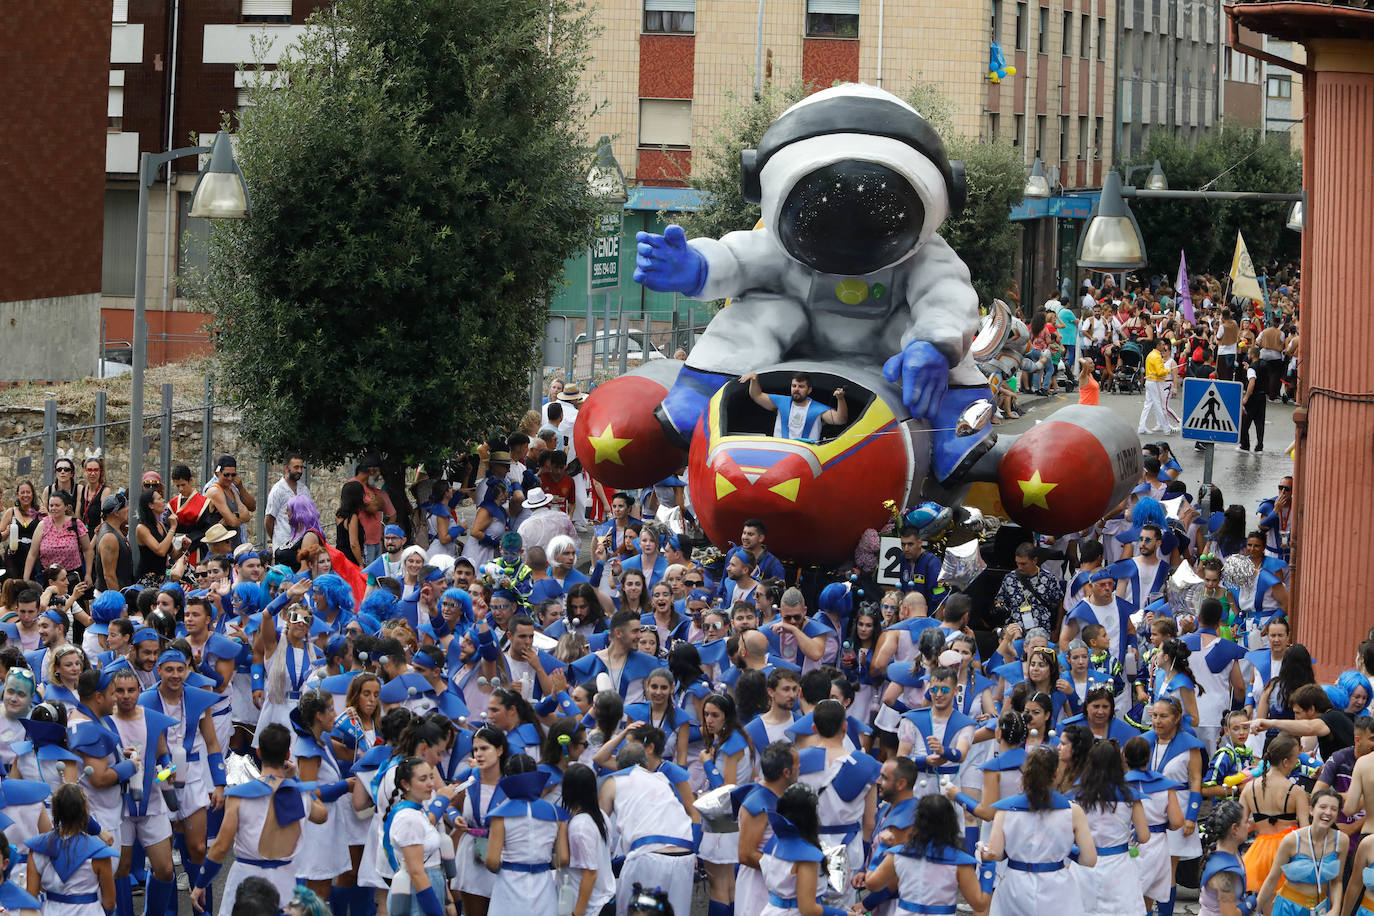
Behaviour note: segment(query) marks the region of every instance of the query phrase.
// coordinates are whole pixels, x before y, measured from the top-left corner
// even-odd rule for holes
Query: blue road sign
[[[1241,415],[1242,382],[1187,377],[1184,381],[1182,438],[1217,443],[1238,443]]]

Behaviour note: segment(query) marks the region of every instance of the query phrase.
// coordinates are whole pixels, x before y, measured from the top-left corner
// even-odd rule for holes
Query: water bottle
[[[8,550],[12,553],[18,549],[19,537],[18,510],[16,510],[15,514],[12,518],[8,533]]]

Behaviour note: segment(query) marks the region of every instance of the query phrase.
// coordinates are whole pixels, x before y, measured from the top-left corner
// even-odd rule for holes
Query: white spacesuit
[[[681,228],[670,225],[664,235],[639,233],[636,280],[649,287],[708,300],[731,297],[733,302],[714,316],[657,415],[671,440],[685,442],[711,395],[730,378],[786,359],[842,357],[873,368],[881,366],[888,381],[900,387],[913,416],[931,420],[934,442],[933,471],[944,482],[966,471],[995,441],[988,428],[955,434],[961,412],[989,395],[986,381],[969,354],[979,326],[978,302],[966,266],[935,231],[947,216],[961,208],[964,191],[962,165],[949,161],[938,135],[914,109],[891,94],[871,86],[852,84],[820,91],[789,109],[766,132],[757,149],[743,152],[745,195],[762,204],[762,230],[731,232],[721,239],[698,238],[687,242]]]

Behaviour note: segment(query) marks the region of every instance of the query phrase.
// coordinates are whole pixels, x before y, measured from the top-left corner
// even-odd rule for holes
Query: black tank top
[[[115,572],[117,584],[121,589],[133,583],[132,556],[127,539],[107,523],[101,523],[93,547],[93,559],[92,582],[95,588],[106,590],[107,585],[100,548],[102,541],[111,534],[118,539],[119,549]]]

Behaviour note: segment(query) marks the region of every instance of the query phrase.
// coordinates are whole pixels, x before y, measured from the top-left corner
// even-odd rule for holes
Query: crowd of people
[[[1268,309],[1262,302],[1228,296],[1225,285],[1206,274],[1191,279],[1189,293],[1190,311],[1184,310],[1179,293],[1162,277],[1148,283],[1132,278],[1119,288],[1110,274],[1103,274],[1100,287],[1085,280],[1077,298],[1067,292],[1050,295],[1028,322],[1030,340],[1016,385],[996,385],[1000,415],[1016,419],[1019,393],[1048,394],[1077,391],[1081,403],[1098,405],[1102,391],[1146,394],[1140,422],[1140,434],[1177,432],[1181,422],[1176,405],[1184,377],[1213,378],[1244,383],[1241,450],[1250,450],[1252,430],[1255,451],[1262,451],[1265,408],[1268,401],[1296,399],[1300,278],[1295,267],[1271,267],[1276,283]]]
[[[769,552],[767,520],[749,520],[724,555],[707,551],[645,509],[644,493],[614,493],[608,518],[589,532],[583,491],[554,414],[550,424],[482,444],[456,473],[418,476],[415,517],[399,520],[370,455],[358,461],[328,532],[304,479],[301,458],[290,455],[267,496],[263,544],[248,535],[256,503],[227,454],[202,488],[178,464],[169,501],[155,472],[133,502],[104,485],[100,456],[90,457],[76,486],[74,457],[59,457],[50,488],[21,483],[1,523],[6,573],[0,592],[0,826],[8,859],[0,906],[79,916],[119,913],[171,914],[186,897],[195,912],[350,914],[688,914],[696,894],[710,915],[839,916],[863,913],[1173,913],[1180,883],[1198,888],[1204,914],[1348,912],[1363,904],[1374,848],[1360,843],[1374,786],[1373,639],[1333,683],[1323,684],[1290,628],[1287,586],[1292,477],[1254,512],[1209,489],[1190,495],[1166,443],[1147,444],[1142,479],[1129,499],[1092,528],[1057,540],[1027,534],[993,588],[951,588],[917,529],[903,526],[897,585],[878,586],[869,570],[796,570]],[[668,480],[649,498],[668,509],[685,495]]]

